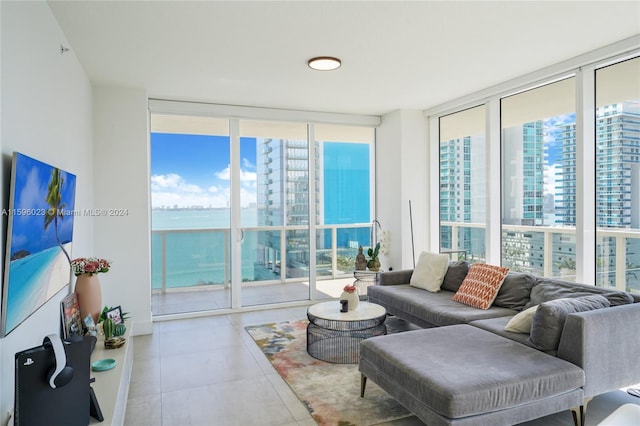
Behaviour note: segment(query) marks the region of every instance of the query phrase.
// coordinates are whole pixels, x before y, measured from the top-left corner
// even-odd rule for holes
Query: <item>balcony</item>
[[[163,315],[231,308],[233,299],[231,281],[231,241],[229,229],[204,229],[152,230],[152,310],[154,315]],[[250,227],[243,228],[241,300],[233,302],[244,307],[289,302],[301,302],[310,299],[310,272],[309,227],[297,226]],[[345,285],[353,283],[353,271],[359,244],[368,248],[371,225],[367,224],[321,225],[316,226],[315,259],[316,291],[315,300],[337,298]]]
[[[560,226],[530,226],[502,224],[502,264],[514,271],[531,273],[541,276],[557,278],[568,281],[576,281],[575,228]],[[596,233],[597,244],[596,273],[595,281],[597,286],[615,288],[622,290],[640,292],[640,229],[599,228]],[[443,222],[440,233],[442,240],[448,242],[443,250],[462,250],[470,262],[485,261],[484,248],[484,235],[485,225],[480,223]],[[481,236],[474,239],[470,237],[472,230]]]

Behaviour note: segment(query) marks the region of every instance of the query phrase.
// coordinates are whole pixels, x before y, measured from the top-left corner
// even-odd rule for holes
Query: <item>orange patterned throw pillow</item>
[[[486,310],[491,306],[497,295],[500,288],[504,281],[509,269],[493,265],[475,263],[470,266],[469,271],[455,295],[453,296],[452,300],[480,309]]]

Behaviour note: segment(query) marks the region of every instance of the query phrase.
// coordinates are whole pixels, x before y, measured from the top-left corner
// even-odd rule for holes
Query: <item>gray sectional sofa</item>
[[[372,338],[362,342],[359,368],[362,375],[362,396],[368,377],[429,425],[511,425],[569,409],[573,411],[575,424],[583,424],[587,402],[594,396],[640,382],[640,340],[638,336],[640,323],[640,295],[511,272],[507,275],[493,304],[485,311],[450,300],[466,276],[469,265],[465,262],[450,262],[440,292],[432,292],[409,285],[413,270],[386,272],[380,275],[379,285],[368,287],[368,301],[384,306],[389,313],[425,329]],[[529,333],[505,331],[505,326],[518,314],[536,305]]]

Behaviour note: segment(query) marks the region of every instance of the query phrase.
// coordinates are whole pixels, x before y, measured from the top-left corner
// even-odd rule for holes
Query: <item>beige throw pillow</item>
[[[535,305],[515,315],[507,324],[503,330],[516,333],[529,334],[530,332],[533,319],[539,305]]]
[[[448,255],[432,253],[424,251],[420,255],[417,263],[410,280],[410,284],[411,286],[427,290],[431,292],[439,292],[448,267],[449,259]]]

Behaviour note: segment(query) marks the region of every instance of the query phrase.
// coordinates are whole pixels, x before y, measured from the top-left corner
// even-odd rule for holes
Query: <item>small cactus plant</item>
[[[114,336],[119,337],[117,336],[122,336],[125,334],[126,330],[126,325],[123,323],[118,323],[120,324],[116,324],[114,328]]]
[[[110,339],[114,336],[116,325],[112,319],[108,318],[103,321],[103,329],[104,335],[106,340]]]

